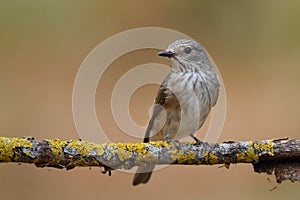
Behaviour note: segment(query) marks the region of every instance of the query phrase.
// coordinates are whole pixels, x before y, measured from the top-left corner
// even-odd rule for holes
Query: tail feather
[[[144,184],[148,182],[151,177],[153,169],[154,169],[155,165],[146,165],[148,166],[139,167],[133,179],[133,183],[132,183],[134,186],[140,184]]]

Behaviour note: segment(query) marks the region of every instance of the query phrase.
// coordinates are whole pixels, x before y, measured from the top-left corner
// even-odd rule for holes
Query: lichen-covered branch
[[[63,141],[58,139],[50,140],[37,141],[32,138],[14,138],[0,137],[0,162],[32,163],[39,167],[51,167],[71,169],[77,166],[97,166],[104,167],[106,172],[115,169],[130,169],[135,166],[147,165],[149,163],[158,165],[165,164],[200,165],[224,164],[228,166],[232,163],[252,163],[256,172],[275,173],[278,182],[285,180],[295,181],[300,180],[300,140],[281,139],[257,141],[233,142],[228,142],[217,144],[210,144],[206,143],[198,144],[186,142],[170,141],[162,141],[146,143],[114,143],[96,144],[78,140]]]

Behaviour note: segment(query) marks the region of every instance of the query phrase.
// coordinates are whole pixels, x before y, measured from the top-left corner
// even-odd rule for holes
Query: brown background
[[[240,1],[170,1],[51,1],[0,1],[0,8],[0,132],[1,136],[19,136],[30,135],[40,139],[48,138],[73,139],[78,138],[72,116],[72,90],[75,77],[80,65],[89,52],[102,41],[114,34],[132,28],[148,26],[155,26],[174,29],[189,35],[203,44],[216,62],[226,85],[228,102],[225,126],[219,141],[230,140],[256,140],[288,136],[292,138],[299,138],[300,98],[300,65],[300,2],[291,0],[285,1],[268,0]],[[215,166],[194,167],[182,166],[173,166],[156,172],[149,184],[139,187],[131,187],[132,174],[120,172],[114,172],[112,177],[102,175],[99,169],[82,168],[69,171],[50,169],[38,169],[31,165],[0,164],[0,189],[1,199],[102,199],[106,198],[141,199],[175,199],[179,198],[194,199],[283,199],[298,199],[300,194],[299,183],[284,182],[273,192],[268,191],[276,185],[274,178],[253,173],[252,165],[233,165],[229,170]],[[125,55],[112,64],[109,78],[101,80],[107,85],[100,84],[97,91],[97,111],[99,118],[112,141],[138,141],[123,134],[115,125],[108,107],[111,89],[119,74],[138,64],[149,62],[166,62],[156,56],[157,50],[144,50]],[[130,110],[137,123],[144,125],[148,122],[148,108],[156,94],[157,86],[144,86],[134,94],[131,101]]]

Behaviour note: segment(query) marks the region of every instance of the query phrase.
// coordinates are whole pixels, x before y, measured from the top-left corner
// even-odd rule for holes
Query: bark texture
[[[225,164],[225,166],[235,163],[251,163],[254,167],[254,171],[260,173],[275,174],[278,183],[285,180],[300,181],[300,140],[286,138],[260,141],[228,142],[213,144],[204,143],[198,144],[186,142],[170,141],[161,141],[146,143],[114,143],[96,144],[84,141],[78,140],[63,141],[58,139],[37,141],[33,138],[14,138],[0,137],[0,162],[32,163],[39,167],[50,167],[71,169],[78,166],[90,166],[104,167],[104,172],[110,172],[114,169],[130,169],[135,166],[143,166],[151,163],[156,165],[169,164],[194,165],[204,165]]]

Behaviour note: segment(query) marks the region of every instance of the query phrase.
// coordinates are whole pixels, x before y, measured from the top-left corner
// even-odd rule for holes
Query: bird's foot
[[[196,141],[197,145],[200,145],[204,143],[192,134],[189,135]]]
[[[176,146],[180,143],[179,140],[171,139],[165,139],[166,142],[175,146]]]

